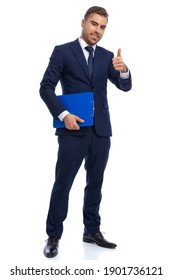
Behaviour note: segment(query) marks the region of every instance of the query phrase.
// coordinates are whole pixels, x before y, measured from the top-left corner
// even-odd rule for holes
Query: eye
[[[93,21],[91,21],[91,23],[93,26],[97,26],[97,23]]]

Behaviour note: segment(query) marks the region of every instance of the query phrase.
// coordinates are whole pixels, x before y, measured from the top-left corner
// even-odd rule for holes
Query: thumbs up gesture
[[[128,70],[127,66],[125,64],[122,59],[121,51],[120,47],[117,52],[117,56],[112,59],[113,66],[115,69],[116,70],[122,72],[127,72]]]

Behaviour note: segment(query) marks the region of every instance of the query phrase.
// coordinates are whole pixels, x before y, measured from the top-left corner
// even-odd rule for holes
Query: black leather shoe
[[[100,233],[102,232],[99,232],[95,234],[88,234],[84,233],[83,237],[83,241],[88,243],[92,243],[96,244],[101,247],[113,249],[117,247],[117,245],[113,243],[109,242],[105,239],[104,238],[102,234]]]
[[[58,253],[58,249],[59,241],[57,238],[53,237],[49,237],[47,241],[47,243],[44,249],[44,254],[47,258],[51,258],[55,257]]]

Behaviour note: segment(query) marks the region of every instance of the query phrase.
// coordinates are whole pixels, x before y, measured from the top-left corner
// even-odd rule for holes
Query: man
[[[46,225],[46,229],[48,237],[47,243],[44,249],[44,255],[49,258],[57,256],[59,241],[63,232],[63,222],[67,217],[69,193],[75,177],[84,159],[85,162],[86,175],[86,186],[84,192],[83,215],[84,228],[83,241],[107,248],[115,248],[116,244],[107,241],[100,232],[100,219],[99,210],[101,199],[101,191],[104,173],[108,158],[110,146],[110,136],[112,135],[109,112],[107,97],[107,81],[110,80],[119,90],[128,91],[131,89],[131,74],[121,57],[121,49],[119,49],[116,58],[113,53],[103,48],[97,46],[103,35],[108,22],[108,15],[106,9],[95,6],[88,9],[81,23],[82,28],[81,37],[72,42],[56,46],[51,56],[50,61],[42,80],[40,90],[40,94],[54,118],[58,118],[65,123],[65,128],[56,130],[59,146],[58,157],[56,167],[56,175],[54,185],[52,191]],[[68,112],[55,95],[55,87],[60,80],[63,94],[86,92],[93,91],[95,108],[94,125],[90,127],[80,127],[80,123],[85,122],[81,118]],[[92,69],[88,68],[90,63],[88,59],[94,59]],[[85,49],[86,45],[92,47],[91,55],[89,50]]]

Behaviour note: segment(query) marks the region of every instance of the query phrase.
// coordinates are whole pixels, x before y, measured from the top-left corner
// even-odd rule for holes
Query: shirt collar
[[[88,45],[80,36],[78,39],[80,45],[82,49],[85,49],[86,45],[87,47]],[[95,52],[96,46],[97,45],[92,45],[92,46]]]

